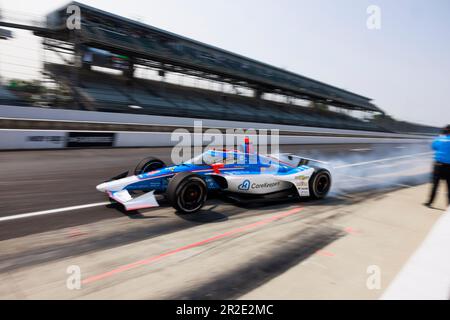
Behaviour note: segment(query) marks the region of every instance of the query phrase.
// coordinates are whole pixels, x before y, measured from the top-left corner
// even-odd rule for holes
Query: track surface
[[[425,183],[429,179],[430,157],[425,155],[403,158],[398,157],[429,152],[428,145],[390,145],[377,145],[283,146],[282,152],[292,152],[331,162],[343,168],[336,170],[333,193],[324,202],[296,201],[263,204],[257,203],[238,204],[219,198],[210,199],[203,212],[190,216],[179,216],[163,202],[161,208],[126,213],[117,208],[105,205],[0,222],[0,281],[0,297],[13,298],[160,298],[196,299],[201,298],[237,298],[258,287],[347,234],[333,223],[349,213],[335,208],[344,208],[364,202],[397,189],[407,188]],[[133,167],[140,159],[152,155],[170,163],[170,149],[164,148],[112,149],[6,152],[0,152],[1,218],[66,207],[106,202],[105,196],[95,190],[96,184]],[[83,290],[67,290],[65,282],[67,277],[66,270],[70,264],[83,268]],[[356,167],[345,167],[351,164],[390,158],[394,159]],[[151,271],[147,268],[155,263]]]

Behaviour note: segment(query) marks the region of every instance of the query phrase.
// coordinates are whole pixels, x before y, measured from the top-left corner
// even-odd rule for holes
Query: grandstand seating
[[[379,127],[387,131],[404,133],[421,134],[434,135],[438,135],[441,129],[439,128],[417,124],[415,123],[411,123],[404,121],[399,121],[392,118],[388,116],[380,116],[371,121]]]
[[[213,119],[270,123],[362,130],[384,131],[374,124],[365,122],[348,116],[328,111],[322,111],[304,107],[241,96],[201,89],[184,87],[162,82],[139,79],[134,79],[132,83],[122,76],[111,75],[95,71],[79,70],[78,83],[74,85],[72,77],[68,76],[73,73],[72,67],[54,64],[46,64],[45,69],[59,82],[64,83],[80,93],[79,100],[82,106],[91,110],[148,114]],[[138,106],[141,108],[130,108],[130,106]]]
[[[268,74],[265,70],[260,67],[254,66],[247,61],[235,58],[236,61],[228,60],[224,57],[216,57],[217,53],[213,56],[206,51],[194,50],[180,42],[179,43],[151,40],[145,37],[137,38],[130,37],[128,31],[118,28],[111,31],[103,26],[90,24],[82,31],[86,33],[86,37],[93,40],[101,40],[105,43],[114,43],[116,46],[129,49],[134,48],[140,52],[158,55],[164,52],[166,57],[186,63],[194,61],[197,66],[209,69],[214,69],[221,72],[228,72],[232,70],[234,75],[242,77],[249,77],[257,80],[270,79],[272,83],[285,84],[294,88],[302,88],[308,92],[332,99],[342,100],[371,109],[375,108],[366,98],[355,95],[333,87],[324,85],[309,79],[295,75],[288,76],[281,71],[273,71]]]
[[[0,105],[3,104],[23,104],[22,100],[13,93],[4,87],[0,86]]]
[[[371,99],[267,64],[178,35],[135,21],[122,17],[76,2],[72,2],[67,5],[75,4],[80,7],[83,13],[81,21],[82,27],[78,34],[80,43],[97,48],[119,52],[124,55],[150,61],[158,61],[193,70],[199,70],[222,77],[226,81],[244,81],[263,88],[276,89],[317,100],[328,101],[351,109],[368,110],[377,112],[381,111],[371,103]],[[49,32],[39,31],[37,35],[59,40],[63,39],[69,42],[73,41],[70,31],[65,27],[67,15],[66,6],[48,14],[47,25]]]

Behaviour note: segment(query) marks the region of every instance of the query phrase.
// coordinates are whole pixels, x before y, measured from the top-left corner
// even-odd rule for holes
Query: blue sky
[[[307,1],[295,0],[149,0],[145,1],[87,0],[81,2],[109,11],[233,51],[372,98],[377,105],[396,118],[440,126],[450,123],[450,80],[450,1],[444,0],[423,1],[415,0],[369,0],[311,0]],[[0,0],[0,7],[6,11],[10,10],[28,13],[39,16],[67,3],[67,1],[51,0],[30,1],[26,0]],[[18,48],[5,49],[5,41],[0,44],[3,53],[9,50],[10,56],[24,54],[22,47],[35,45],[36,49],[25,56],[38,60],[42,54],[38,49],[38,42],[24,35],[24,39]],[[381,30],[369,30],[366,26],[367,15],[366,10],[369,5],[378,5],[381,10]],[[0,57],[0,73],[7,74],[9,57]]]

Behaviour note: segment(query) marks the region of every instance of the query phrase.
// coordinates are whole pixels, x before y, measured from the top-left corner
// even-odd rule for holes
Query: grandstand
[[[188,88],[171,84],[141,79],[137,79],[130,83],[124,77],[109,75],[99,72],[84,70],[77,70],[78,86],[72,86],[71,76],[74,72],[73,67],[54,64],[45,64],[45,70],[61,84],[65,84],[73,88],[83,109],[112,112],[138,113],[171,116],[180,116],[211,119],[250,121],[296,125],[343,128],[344,129],[366,130],[369,128],[376,131],[381,130],[376,126],[344,115],[323,110],[317,110],[268,101],[255,100],[255,98],[223,93],[197,88]]]
[[[78,5],[81,10],[81,29],[77,30],[78,49],[84,53],[83,46],[90,46],[111,51],[130,58],[129,69],[133,68],[134,64],[147,63],[160,66],[163,71],[175,70],[181,72],[198,74],[222,81],[244,85],[255,89],[256,96],[263,92],[285,93],[295,97],[311,99],[351,109],[377,111],[381,111],[370,102],[371,99],[266,64],[196,41],[134,21],[105,12],[73,1],[70,5]],[[48,32],[37,31],[35,34],[48,38],[70,42],[74,40],[74,32],[66,28],[67,6],[50,13],[47,17]]]
[[[48,14],[45,26],[20,25],[0,21],[0,25],[31,30],[35,35],[43,38],[44,49],[60,57],[60,63],[45,61],[43,74],[53,86],[61,87],[61,91],[68,92],[71,96],[63,105],[51,104],[55,107],[73,108],[97,111],[120,112],[198,118],[257,122],[372,131],[395,131],[395,125],[383,126],[381,122],[363,120],[347,115],[356,111],[365,113],[370,118],[385,113],[372,103],[371,99],[294,73],[212,46],[76,2],[71,3]],[[166,80],[169,75],[199,79],[233,89],[219,91],[170,83]],[[68,5],[77,5],[81,11],[81,28],[72,30],[66,27]],[[4,89],[0,89],[0,103],[18,100],[17,96]],[[160,76],[157,80],[138,77],[135,72],[140,69],[149,70]],[[115,74],[100,72],[100,68],[115,70]],[[332,106],[337,112],[331,112],[327,106]],[[237,94],[241,88],[246,94]],[[271,95],[280,99],[270,99]]]
[[[440,133],[441,129],[435,127],[417,124],[404,121],[398,121],[387,115],[381,115],[373,118],[371,122],[376,125],[380,128],[387,131],[394,132],[399,132],[409,134],[413,134],[418,133],[436,135]]]
[[[16,103],[20,101],[20,99],[6,88],[2,86],[0,86],[0,104],[12,104]]]

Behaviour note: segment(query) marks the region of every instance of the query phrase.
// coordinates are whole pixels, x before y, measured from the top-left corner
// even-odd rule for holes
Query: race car
[[[263,155],[253,152],[247,138],[243,147],[239,150],[219,150],[211,149],[196,157],[191,160],[175,166],[166,166],[164,162],[152,157],[142,160],[134,170],[134,175],[128,177],[128,171],[97,186],[97,190],[106,193],[112,201],[121,204],[128,211],[160,206],[154,195],[159,194],[164,195],[172,206],[181,214],[190,214],[199,211],[205,204],[208,194],[212,191],[218,191],[241,199],[268,198],[272,199],[281,198],[287,195],[298,197],[309,197],[317,199],[322,199],[327,195],[331,187],[332,178],[330,172],[326,167],[326,163],[290,154]]]

